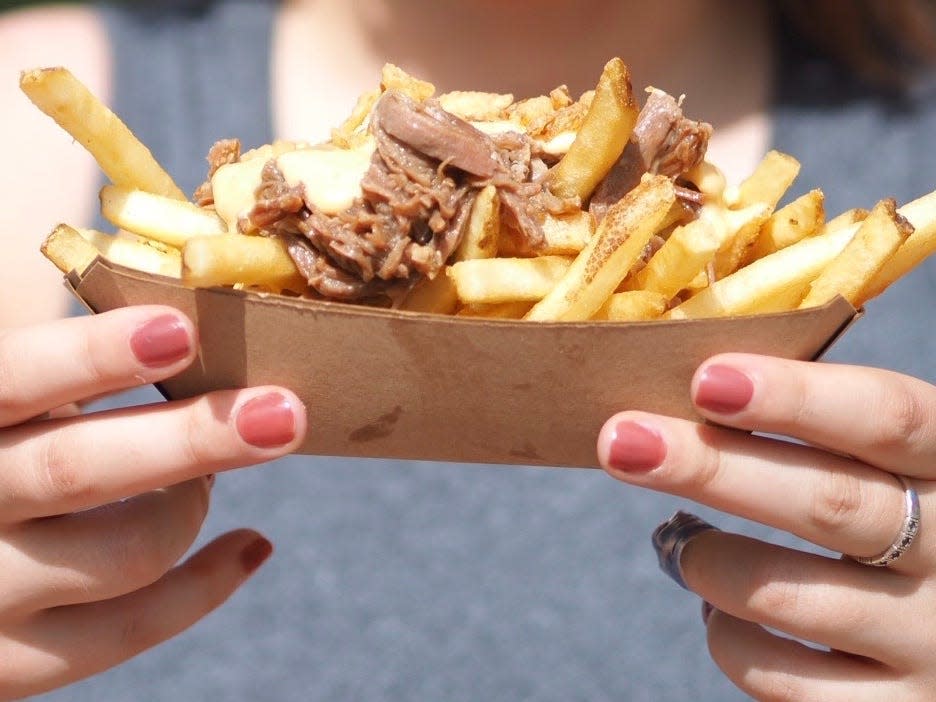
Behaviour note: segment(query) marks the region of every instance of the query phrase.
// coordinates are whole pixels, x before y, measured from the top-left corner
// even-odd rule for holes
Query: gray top
[[[278,546],[274,558],[231,601],[192,630],[117,669],[42,699],[55,700],[353,700],[728,701],[746,699],[719,674],[707,653],[698,600],[659,573],[648,534],[684,502],[618,484],[599,471],[452,465],[295,457],[265,467],[219,476],[205,538],[239,525],[257,526]],[[217,138],[237,135],[250,147],[270,140],[269,106],[256,97],[268,95],[269,30],[275,3],[233,0],[219,3],[180,2],[176,11],[127,8],[107,10],[116,61],[116,109],[189,193],[204,176],[206,148]],[[860,98],[847,81],[788,48],[777,96],[775,143],[804,161],[797,192],[823,185],[831,213],[856,205],[870,206],[883,193],[907,200],[936,186],[936,164],[923,147],[936,124],[932,92],[900,104],[880,98]],[[892,288],[830,353],[829,358],[886,366],[933,379],[936,342],[928,315],[936,261]],[[716,524],[785,543],[792,537],[698,508]],[[132,401],[157,401],[155,391],[131,394]]]

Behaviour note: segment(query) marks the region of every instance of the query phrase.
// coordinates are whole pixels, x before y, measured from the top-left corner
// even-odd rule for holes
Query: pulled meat
[[[392,293],[409,287],[423,277],[434,278],[458,245],[477,191],[491,183],[498,189],[505,214],[533,250],[544,242],[541,225],[546,212],[564,212],[576,204],[554,197],[542,184],[541,176],[546,172],[528,136],[512,132],[491,137],[441,108],[435,100],[418,103],[397,92],[389,91],[377,102],[369,125],[377,146],[361,186],[363,194],[350,207],[334,215],[325,214],[304,199],[303,187],[290,187],[272,161],[264,168],[255,206],[248,215],[251,225],[268,234],[287,236],[289,253],[313,290],[329,299],[354,300]]]
[[[685,118],[678,102],[671,96],[659,90],[653,90],[640,113],[631,138],[620,159],[596,189],[590,201],[589,210],[599,220],[603,217],[608,208],[639,183],[645,173],[664,175],[676,179],[703,160],[712,132],[711,125]],[[685,188],[680,188],[677,192],[687,202],[699,201],[698,195]]]

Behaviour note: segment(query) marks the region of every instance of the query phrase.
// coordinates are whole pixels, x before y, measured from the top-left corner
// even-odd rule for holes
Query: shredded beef
[[[595,190],[589,205],[590,212],[600,221],[609,207],[639,183],[641,177],[646,173],[660,174],[676,179],[703,160],[712,131],[711,125],[685,118],[678,102],[671,96],[659,90],[653,90],[640,113],[631,138],[618,162]],[[682,189],[676,192],[692,201],[699,198]]]
[[[530,138],[515,132],[490,137],[465,121],[443,110],[435,100],[418,103],[399,93],[387,91],[378,102],[372,114],[369,127],[377,145],[369,168],[361,183],[362,195],[348,208],[334,215],[324,214],[305,199],[302,187],[290,187],[272,161],[264,168],[255,206],[248,215],[250,225],[263,233],[289,237],[289,253],[313,290],[330,299],[354,300],[388,294],[410,286],[423,277],[435,277],[459,243],[477,191],[490,183],[498,189],[505,214],[533,250],[544,242],[541,224],[546,212],[562,213],[579,204],[554,197],[541,183],[546,169]]]
[[[241,142],[237,139],[224,139],[215,143],[209,151],[207,158],[209,165],[209,170],[207,178],[195,191],[193,198],[198,205],[204,207],[212,205],[214,201],[211,183],[211,178],[221,166],[236,162],[240,159],[241,151]]]

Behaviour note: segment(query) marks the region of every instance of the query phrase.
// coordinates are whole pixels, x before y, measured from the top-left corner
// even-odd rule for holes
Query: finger
[[[708,620],[708,644],[713,660],[733,683],[754,699],[781,702],[878,702],[889,699],[907,699],[892,672],[880,664],[839,652],[818,650],[795,641],[772,634],[759,626],[714,610]]]
[[[719,423],[744,429],[790,436],[849,455],[888,471],[923,478],[936,478],[936,388],[921,380],[878,369],[794,361],[743,354],[727,354],[710,359],[696,372],[692,387],[693,398],[701,413]]]
[[[5,640],[0,641],[0,660],[17,663],[5,663],[5,679],[9,679],[9,689],[1,690],[6,696],[17,697],[31,695],[76,681],[116,665],[187,629],[226,600],[235,589],[270,556],[272,548],[267,540],[252,531],[242,530],[221,536],[149,587],[113,600],[46,610],[32,619],[4,632]]]
[[[30,521],[19,526],[5,537],[3,547],[4,572],[8,582],[0,612],[0,619],[5,620],[53,607],[109,599],[140,589],[158,580],[182,557],[197,537],[208,509],[209,481],[200,478],[103,507],[63,516]]]
[[[66,319],[26,328],[0,331],[0,426],[10,426],[42,414],[57,407],[89,397],[161,380],[176,374],[192,361],[196,350],[195,331],[191,322],[179,311],[167,306],[141,306],[123,308],[93,316]]]
[[[905,663],[920,654],[917,647],[906,647],[902,633],[912,629],[920,616],[914,595],[918,588],[916,581],[887,571],[771,545],[744,536],[711,530],[694,535],[684,546],[677,566],[686,586],[716,608],[733,616],[779,630],[794,637],[894,665]]]
[[[239,391],[220,391],[189,400],[103,412],[73,419],[44,421],[11,428],[0,435],[0,521],[17,522],[32,518],[62,514],[101,505],[211,473],[267,461],[299,448],[306,431],[306,411],[300,399],[285,389],[268,386]]]
[[[829,549],[858,556],[878,555],[895,541],[905,514],[904,488],[891,475],[849,458],[810,447],[688,421],[629,411],[614,417],[602,428],[598,442],[598,456],[602,466],[615,478],[663,492],[680,495],[723,511],[787,531]],[[934,536],[922,530],[911,548],[891,566],[908,573],[931,567],[933,557],[928,551],[936,542]],[[936,521],[933,500],[921,499],[923,525]]]

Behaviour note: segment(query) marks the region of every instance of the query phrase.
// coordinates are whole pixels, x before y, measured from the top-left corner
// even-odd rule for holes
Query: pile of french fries
[[[648,175],[597,224],[587,210],[547,218],[543,225],[547,245],[535,252],[522,250],[501,218],[497,190],[491,185],[478,192],[461,243],[441,275],[416,285],[401,307],[416,312],[537,321],[636,321],[744,315],[794,310],[824,304],[840,294],[857,309],[927,257],[936,248],[936,191],[898,208],[892,200],[882,200],[870,210],[854,209],[827,220],[820,189],[779,206],[801,167],[793,157],[772,150],[745,181],[729,186],[717,166],[704,161],[687,176],[705,199],[694,221],[674,225],[676,190],[671,178]],[[192,204],[129,128],[64,68],[48,68],[23,72],[20,85],[31,100],[93,154],[111,183],[101,190],[101,212],[117,229],[112,234],[58,225],[44,243],[42,251],[63,271],[82,270],[98,257],[145,272],[175,278],[192,287],[231,286],[260,293],[302,295],[307,288],[280,239],[240,232],[213,209]],[[462,92],[438,96],[444,108],[478,125],[507,121],[543,142],[564,144],[561,158],[546,176],[549,189],[563,197],[578,196],[584,204],[622,154],[640,110],[625,65],[616,58],[606,65],[595,90],[574,101],[562,87],[545,96],[515,101],[511,95]],[[435,87],[387,65],[379,89],[363,95],[348,120],[331,134],[330,148],[353,149],[365,138],[368,114],[383,90],[397,89],[419,100],[434,95]],[[642,256],[652,240],[665,241],[647,261]],[[271,148],[309,148],[304,145],[278,145]],[[242,156],[259,158],[262,149]]]

